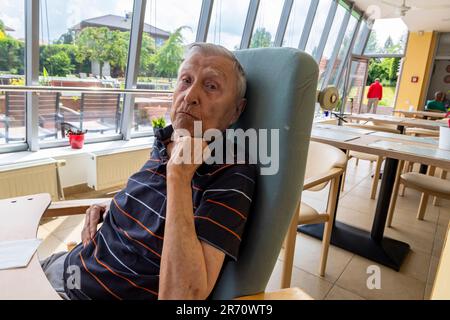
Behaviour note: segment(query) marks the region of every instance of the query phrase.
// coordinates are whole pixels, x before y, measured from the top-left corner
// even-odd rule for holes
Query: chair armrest
[[[96,204],[104,203],[111,200],[111,198],[98,198],[94,199],[89,199],[73,200],[53,202],[51,204],[42,217],[52,217],[67,216],[72,215],[85,214],[85,212],[91,205]]]
[[[305,180],[304,183],[303,190],[307,190],[311,188],[329,181],[336,177],[337,177],[343,173],[343,168],[332,168],[332,169],[325,173],[321,175],[311,177]]]
[[[246,296],[235,298],[235,300],[313,300],[313,298],[302,290],[295,287],[293,288],[282,289],[277,291],[271,292],[265,292],[254,295]]]
[[[66,107],[60,104],[59,109],[62,111],[70,113],[74,115],[80,116],[80,113],[76,111]]]

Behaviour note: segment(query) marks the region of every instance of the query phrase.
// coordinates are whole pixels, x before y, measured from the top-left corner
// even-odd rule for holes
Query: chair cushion
[[[378,160],[378,156],[376,155],[370,154],[354,151],[350,151],[349,155],[351,156],[349,157],[359,158],[357,159],[372,161],[376,161]]]
[[[410,187],[414,188],[415,186],[421,189],[428,190],[432,193],[437,193],[441,195],[445,195],[450,199],[450,181],[446,180],[436,177],[418,173],[416,172],[408,172],[410,173],[405,173],[401,175],[401,179]]]
[[[307,204],[302,202],[301,204],[299,217],[298,218],[298,223],[299,225],[310,224],[323,223],[327,221],[328,221],[328,215],[326,214],[320,214],[313,208]]]

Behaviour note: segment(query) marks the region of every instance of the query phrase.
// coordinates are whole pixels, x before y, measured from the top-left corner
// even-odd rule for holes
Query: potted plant
[[[163,116],[158,118],[153,118],[152,121],[153,132],[157,138],[161,138],[161,137],[165,136],[164,131],[164,130],[168,130],[171,128],[167,127],[166,126],[166,121]]]
[[[75,149],[80,149],[83,147],[84,143],[84,138],[87,131],[87,130],[82,131],[77,129],[73,130],[70,127],[66,132],[69,138],[69,142],[72,148]]]

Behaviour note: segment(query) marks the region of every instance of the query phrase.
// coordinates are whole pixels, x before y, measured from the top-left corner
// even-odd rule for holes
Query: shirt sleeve
[[[225,170],[205,189],[200,203],[194,214],[196,231],[199,239],[215,247],[223,252],[232,259],[237,260],[238,252],[245,226],[251,206],[255,185],[257,168],[253,165],[233,165]]]

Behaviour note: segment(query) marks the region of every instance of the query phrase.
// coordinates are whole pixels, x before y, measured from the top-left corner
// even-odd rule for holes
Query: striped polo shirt
[[[140,170],[129,178],[125,188],[113,198],[104,222],[85,249],[81,243],[69,253],[65,261],[64,275],[65,291],[71,299],[157,299],[158,295],[160,266],[164,237],[166,209],[166,165],[169,160],[164,141],[170,140],[173,130],[171,125],[155,133],[155,141],[150,158]],[[257,171],[256,166],[247,164],[202,164],[195,173],[192,182],[193,208],[196,232],[199,239],[224,252],[227,258],[237,259],[240,244],[248,214],[250,210]],[[72,278],[70,274],[74,269],[79,270],[79,277]],[[78,284],[68,285],[68,280],[79,279]]]

